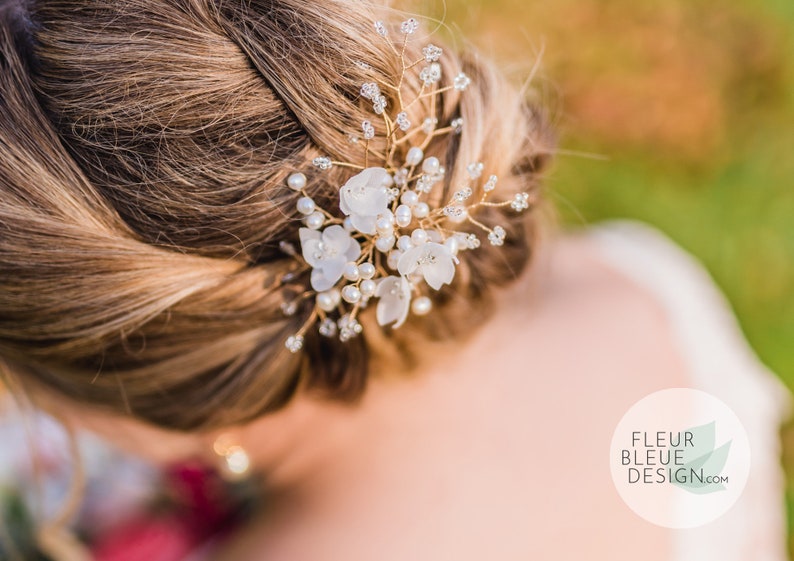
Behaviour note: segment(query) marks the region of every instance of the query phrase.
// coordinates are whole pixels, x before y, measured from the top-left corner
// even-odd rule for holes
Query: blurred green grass
[[[682,0],[632,2],[628,0],[473,0],[447,4],[444,19],[459,26],[486,54],[510,67],[521,61],[515,77],[525,75],[543,49],[539,95],[554,108],[563,150],[548,181],[548,190],[565,223],[573,224],[615,217],[634,217],[656,225],[705,264],[732,304],[747,338],[765,363],[794,389],[794,90],[794,3],[789,0],[737,0],[730,4],[709,0],[693,3]],[[600,158],[570,155],[566,151],[595,155]]]
[[[656,225],[702,261],[728,297],[749,340],[762,360],[794,389],[794,138],[794,3],[789,0],[737,0],[730,5],[712,0],[693,3],[682,0],[632,2],[628,0],[470,0],[437,7],[435,15],[460,28],[485,54],[513,69],[517,80],[525,76],[543,49],[541,77],[536,82],[538,93],[554,110],[562,151],[548,180],[548,191],[566,223],[573,224],[621,216],[637,218]]]
[[[542,74],[535,79],[535,92],[554,113],[562,150],[547,181],[548,192],[565,224],[580,224],[615,217],[634,217],[655,225],[703,262],[731,303],[744,332],[757,354],[790,388],[794,388],[794,50],[794,0],[736,0],[732,2],[673,0],[469,0],[436,5],[433,15],[454,26],[487,55],[513,70],[517,80],[524,79],[542,51]],[[784,462],[788,475],[789,536],[794,526],[794,422],[784,430]]]

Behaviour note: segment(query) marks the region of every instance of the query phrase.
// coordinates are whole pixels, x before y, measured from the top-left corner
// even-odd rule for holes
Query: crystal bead
[[[471,84],[471,79],[464,73],[460,73],[454,78],[453,83],[455,90],[459,91],[463,91]]]
[[[339,334],[340,340],[345,341],[357,335],[362,332],[363,328],[359,322],[355,318],[351,318],[350,314],[345,314],[336,322],[339,329]]]
[[[321,335],[327,337],[332,337],[336,335],[337,331],[337,325],[333,320],[329,318],[324,318],[320,324],[318,330]]]
[[[468,165],[467,167],[467,171],[472,179],[476,179],[480,177],[484,168],[483,164],[480,162],[476,162]]]
[[[429,86],[441,80],[441,67],[439,63],[434,62],[422,69],[419,76],[423,82],[425,86]]]
[[[378,95],[373,101],[373,108],[376,114],[382,114],[387,106],[387,99],[382,95]]]
[[[454,199],[459,202],[462,202],[468,199],[472,194],[472,188],[467,187],[463,189],[458,191],[454,195]]]
[[[511,201],[511,206],[515,211],[519,212],[528,208],[529,206],[529,194],[524,192],[516,194],[512,202]]]
[[[373,82],[367,82],[362,85],[360,91],[361,96],[367,99],[373,100],[378,97],[381,93],[379,86]]]
[[[488,233],[488,239],[491,244],[495,246],[499,246],[503,245],[506,233],[503,227],[499,226],[495,226],[492,232]]]
[[[362,122],[362,126],[363,136],[365,140],[369,140],[375,137],[375,131],[374,127],[370,121],[366,120]]]
[[[429,44],[421,50],[423,54],[427,63],[436,62],[439,60],[443,53],[442,49],[432,44]]]
[[[493,191],[495,189],[497,182],[498,179],[496,175],[491,175],[486,183],[483,188],[484,191],[487,192]]]
[[[419,25],[418,21],[414,18],[409,18],[401,24],[400,28],[401,32],[407,35],[412,34],[417,30]]]
[[[292,353],[296,353],[302,348],[304,339],[302,335],[292,335],[287,338],[285,344],[286,348]]]
[[[280,308],[284,315],[289,316],[294,315],[297,310],[297,303],[294,301],[287,301],[281,303]]]
[[[332,162],[330,158],[326,157],[317,157],[313,159],[313,165],[322,170],[329,170],[332,166]]]
[[[423,132],[427,134],[431,134],[434,130],[438,122],[438,118],[432,118],[428,117],[423,121],[422,128]]]
[[[458,218],[465,214],[466,211],[465,208],[459,205],[448,205],[443,208],[443,214],[448,217],[453,218]]]
[[[411,123],[406,112],[403,111],[398,114],[395,121],[398,127],[403,131],[407,131],[410,127]]]

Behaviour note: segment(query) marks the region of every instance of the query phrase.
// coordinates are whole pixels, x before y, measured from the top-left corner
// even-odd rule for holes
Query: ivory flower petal
[[[351,222],[356,230],[366,234],[376,234],[375,222],[378,215],[386,212],[389,204],[388,191],[385,182],[389,174],[384,168],[376,167],[371,167],[350,178],[340,190],[340,208],[344,214],[351,217]]]
[[[383,326],[393,322],[397,322],[391,327],[396,328],[401,326],[407,317],[410,306],[411,296],[411,289],[410,284],[404,277],[388,276],[380,281],[376,289],[375,296],[379,297],[379,300],[376,311],[376,318],[379,325]]]
[[[360,245],[341,225],[335,224],[326,228],[322,233],[306,228],[299,228],[303,258],[313,267],[311,275],[311,285],[314,290],[321,291],[329,289],[341,278],[345,263],[356,260],[360,256],[361,250]]]
[[[428,284],[437,291],[442,285],[451,283],[455,272],[455,266],[459,261],[445,245],[433,242],[427,242],[406,251],[398,260],[398,270],[402,276],[406,276],[416,271],[420,272]]]

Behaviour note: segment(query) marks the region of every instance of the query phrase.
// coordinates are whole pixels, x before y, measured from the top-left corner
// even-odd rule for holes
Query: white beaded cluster
[[[473,211],[482,206],[509,206],[517,212],[527,209],[532,202],[529,193],[518,193],[508,201],[492,202],[486,199],[497,186],[497,176],[491,175],[483,181],[484,166],[480,161],[467,165],[468,181],[459,187],[443,206],[433,208],[423,199],[437,185],[443,185],[446,171],[440,160],[425,153],[433,138],[446,134],[461,134],[464,124],[461,118],[454,118],[448,126],[439,128],[439,119],[435,115],[413,122],[407,110],[426,98],[432,114],[436,112],[436,96],[448,90],[465,91],[472,81],[464,72],[454,77],[450,86],[440,87],[442,49],[430,43],[421,50],[423,57],[415,61],[407,60],[405,53],[409,36],[417,31],[420,22],[412,17],[399,25],[400,44],[392,43],[388,24],[375,21],[374,30],[402,58],[402,73],[397,84],[379,83],[374,80],[361,84],[360,95],[371,103],[375,118],[361,122],[359,134],[347,134],[351,144],[363,147],[365,166],[333,160],[324,156],[315,157],[312,164],[320,172],[339,166],[357,171],[339,189],[339,206],[345,217],[341,218],[317,206],[305,189],[308,182],[305,173],[295,172],[287,177],[287,186],[302,195],[295,204],[305,226],[299,229],[300,251],[287,242],[280,243],[281,249],[311,267],[311,288],[296,299],[281,305],[285,315],[295,314],[300,298],[313,297],[315,304],[311,315],[298,332],[288,337],[284,345],[293,353],[300,351],[308,328],[319,320],[318,333],[345,341],[363,332],[356,315],[373,299],[377,299],[376,318],[379,325],[399,328],[410,312],[421,316],[431,311],[433,302],[425,292],[429,289],[438,290],[453,280],[460,252],[481,247],[480,238],[474,233],[453,229],[450,225],[469,223],[487,233],[487,240],[496,247],[504,244],[507,231],[501,226],[488,227],[472,217]],[[421,88],[413,100],[403,103],[401,87],[407,71],[421,66],[419,73]],[[380,129],[386,139],[386,149],[381,153],[370,146]],[[397,107],[391,108],[383,91],[393,92]],[[468,203],[479,184],[483,195],[475,203]],[[371,158],[379,159],[380,166],[369,166]],[[371,69],[366,63],[356,62],[360,69]]]

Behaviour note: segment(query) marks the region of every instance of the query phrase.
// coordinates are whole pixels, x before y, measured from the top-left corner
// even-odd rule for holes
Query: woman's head
[[[279,241],[297,242],[301,216],[294,208],[299,194],[287,187],[286,177],[321,155],[363,164],[363,151],[353,151],[347,137],[371,116],[371,104],[359,94],[362,82],[387,82],[400,71],[401,57],[374,33],[372,22],[385,16],[368,4],[346,0],[221,2],[209,0],[46,0],[3,5],[0,27],[0,330],[0,356],[8,373],[24,385],[173,429],[215,428],[254,419],[285,404],[301,388],[348,401],[359,396],[380,360],[398,356],[410,369],[422,340],[464,336],[488,316],[492,291],[516,278],[530,259],[537,217],[490,209],[509,233],[504,246],[465,253],[453,283],[435,295],[433,314],[410,318],[398,331],[373,325],[361,336],[343,342],[308,332],[301,353],[290,353],[283,343],[312,313],[313,299],[302,300],[294,316],[285,315],[280,305],[310,284],[308,270],[284,285],[277,282],[295,261],[279,249]],[[439,95],[439,104],[416,103],[414,122],[434,113],[442,126],[461,116],[466,124],[461,135],[436,138],[425,151],[440,158],[448,171],[444,186],[433,196],[446,201],[459,183],[469,162],[480,161],[500,178],[500,189],[510,192],[537,189],[537,176],[550,151],[543,119],[493,67],[470,51],[458,56],[444,49],[442,87],[463,70],[473,81],[464,96],[454,89]],[[306,190],[325,210],[338,209],[338,190],[350,174],[342,167],[309,174]],[[426,42],[416,39],[408,43],[409,59],[419,59]],[[404,91],[419,91],[419,81],[412,73]],[[373,309],[364,309],[359,320],[372,324]]]

